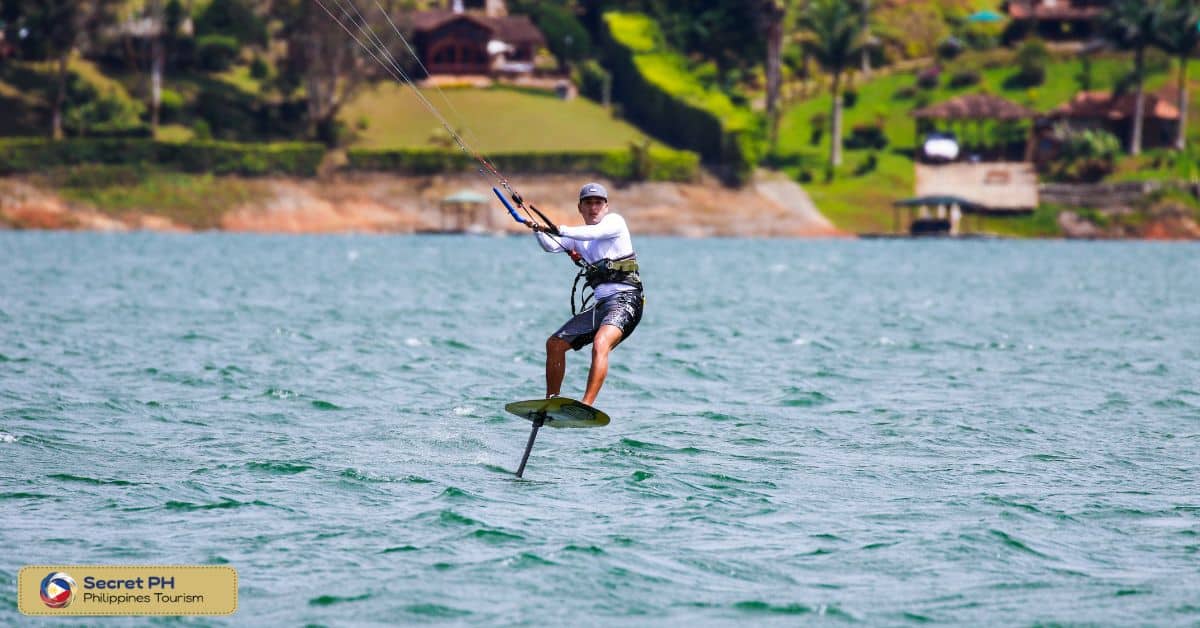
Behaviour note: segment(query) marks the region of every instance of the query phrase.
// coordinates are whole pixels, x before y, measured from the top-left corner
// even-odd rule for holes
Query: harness
[[[573,283],[571,296],[572,316],[586,309],[590,300],[594,295],[595,288],[604,283],[621,283],[642,289],[643,285],[640,278],[638,265],[635,253],[615,259],[603,258],[594,263],[588,263],[576,254],[570,256],[580,268]],[[585,293],[580,300],[577,311],[576,306],[576,296],[580,281],[584,282],[586,287],[591,289],[592,293]]]

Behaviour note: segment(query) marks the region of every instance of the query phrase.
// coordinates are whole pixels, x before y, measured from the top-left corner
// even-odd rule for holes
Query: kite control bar
[[[502,203],[510,214],[518,223],[529,225],[530,221],[520,216],[514,207],[504,195],[497,187],[493,186],[492,190]],[[534,206],[530,204],[527,211],[530,210],[536,214],[546,226],[545,231],[553,235],[559,235],[558,227],[544,214]],[[522,199],[516,192],[513,192],[513,202],[523,209],[527,209]],[[537,222],[532,224],[537,226]]]
[[[505,207],[510,215],[520,224],[528,224],[528,221],[520,216],[515,209],[497,187],[492,187],[493,191]]]

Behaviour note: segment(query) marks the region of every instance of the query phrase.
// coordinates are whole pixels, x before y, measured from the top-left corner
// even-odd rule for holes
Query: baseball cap
[[[608,200],[607,191],[600,183],[591,182],[584,185],[580,190],[579,199],[582,200],[589,197],[599,197]]]

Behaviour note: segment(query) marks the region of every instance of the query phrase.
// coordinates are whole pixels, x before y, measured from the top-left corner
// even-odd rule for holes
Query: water
[[[1200,620],[1200,268],[1196,246],[1136,243],[780,241],[637,239],[649,292],[645,319],[630,341],[618,348],[599,405],[615,418],[605,429],[541,431],[523,482],[513,478],[530,424],[502,412],[504,402],[541,394],[543,340],[569,313],[570,264],[523,239],[0,233],[0,623],[22,623],[15,603],[15,571],[27,563],[229,564],[241,574],[239,614],[194,623],[331,624],[448,622],[467,625],[830,624],[1195,624]],[[587,353],[569,355],[565,394],[582,393]]]

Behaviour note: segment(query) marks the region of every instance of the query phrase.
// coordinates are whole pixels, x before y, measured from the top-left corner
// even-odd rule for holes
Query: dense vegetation
[[[1200,40],[1200,5],[1192,0],[1114,0],[1095,26],[1110,44],[1104,52],[1083,55],[1056,51],[1000,16],[996,0],[708,0],[508,0],[510,13],[528,15],[545,35],[546,47],[535,60],[539,72],[570,76],[588,100],[577,104],[514,87],[448,88],[428,97],[475,148],[515,157],[514,164],[593,170],[619,178],[694,178],[697,157],[728,182],[743,183],[759,165],[780,168],[806,184],[822,209],[844,227],[862,231],[879,227],[888,201],[911,187],[912,154],[919,132],[908,111],[959,93],[989,91],[1044,112],[1082,89],[1110,89],[1139,95],[1172,81],[1185,114],[1193,113],[1187,62]],[[394,78],[423,74],[392,26],[412,39],[405,16],[411,11],[450,4],[433,0],[324,0],[0,0],[0,135],[68,139],[61,147],[9,142],[0,147],[0,168],[19,172],[40,160],[100,160],[122,166],[135,158],[184,171],[308,174],[325,148],[349,148],[348,168],[392,166],[410,171],[461,167],[448,133]],[[1197,171],[1185,116],[1171,155],[1155,149],[1148,160],[1124,155],[1141,153],[1141,125],[1133,125],[1130,137],[1114,138],[1101,132],[1060,138],[1067,149],[1044,175],[1058,180],[1099,176],[1189,178]],[[387,67],[356,46],[342,25],[375,35],[396,64]],[[1023,131],[984,123],[976,129],[982,141],[1005,142]],[[116,140],[132,142],[130,156],[105,156]],[[349,17],[340,26],[324,9]],[[976,19],[985,8],[998,18]]]

